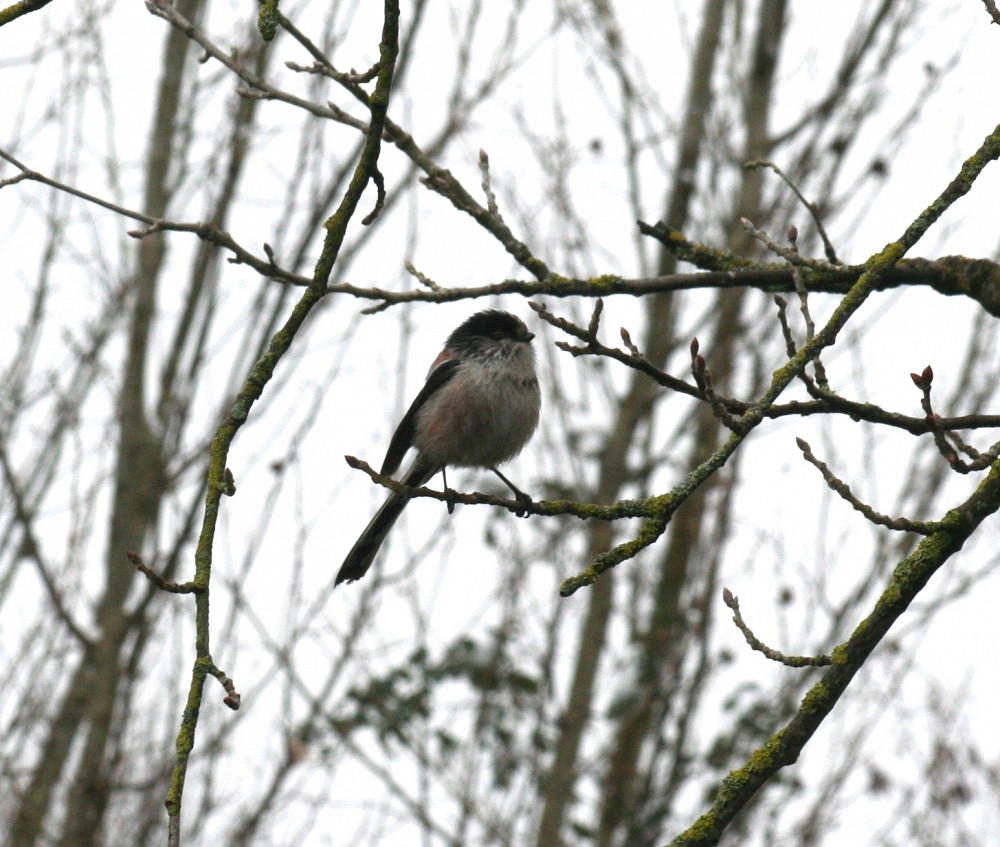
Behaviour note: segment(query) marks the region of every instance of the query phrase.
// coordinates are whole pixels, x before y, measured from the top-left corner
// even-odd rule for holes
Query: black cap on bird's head
[[[477,339],[509,340],[528,343],[534,338],[534,334],[529,331],[522,320],[509,312],[498,310],[485,310],[471,316],[452,332],[447,341],[447,347],[460,347],[464,344]]]

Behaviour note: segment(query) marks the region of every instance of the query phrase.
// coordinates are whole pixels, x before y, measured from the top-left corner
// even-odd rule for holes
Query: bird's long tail
[[[346,557],[336,577],[335,585],[345,582],[352,582],[362,578],[370,567],[388,533],[408,503],[409,498],[398,494],[392,493],[368,524]],[[422,486],[440,469],[425,460],[419,455],[401,480],[403,484],[410,486]]]

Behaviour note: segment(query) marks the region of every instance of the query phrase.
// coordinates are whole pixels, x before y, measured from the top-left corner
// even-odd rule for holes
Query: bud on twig
[[[933,381],[933,371],[930,365],[927,365],[920,374],[912,373],[910,375],[913,382],[917,387],[922,389],[929,388]]]

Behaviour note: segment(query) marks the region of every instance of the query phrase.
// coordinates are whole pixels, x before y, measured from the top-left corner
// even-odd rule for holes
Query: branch
[[[314,308],[327,295],[327,285],[350,223],[369,182],[375,180],[381,142],[398,53],[399,0],[385,0],[377,84],[371,98],[371,122],[351,180],[337,209],[325,223],[326,235],[311,280],[283,325],[274,335],[267,350],[252,367],[242,387],[212,439],[207,477],[204,518],[195,553],[195,560],[196,644],[197,658],[177,739],[175,760],[165,804],[169,815],[168,847],[180,847],[180,815],[188,760],[193,748],[203,694],[205,674],[213,673],[227,688],[227,706],[238,707],[239,697],[211,661],[209,615],[214,542],[222,495],[234,493],[232,477],[227,470],[226,460],[233,440],[273,375],[277,364],[290,348],[298,332]],[[190,34],[191,26],[173,15],[173,7],[162,0],[148,0],[147,5],[151,12],[167,19],[176,27]]]
[[[596,334],[552,313],[542,304],[535,302],[529,302],[529,306],[540,318],[554,327],[584,342],[584,346],[575,346],[562,342],[556,342],[558,347],[576,357],[587,355],[598,355],[613,359],[622,363],[649,376],[662,386],[691,396],[700,397],[699,390],[680,379],[669,374],[656,367],[645,357],[641,354],[632,342],[628,331],[623,327],[620,331],[623,341],[629,349],[628,353],[604,345],[597,339]]]
[[[795,290],[791,270],[783,265],[759,265],[751,260],[692,241],[680,231],[661,222],[651,225],[638,220],[640,233],[654,238],[678,259],[715,274],[706,276],[702,285],[687,285],[665,290],[683,290],[690,287],[723,288],[744,285],[772,293],[791,292]],[[902,260],[878,279],[875,291],[896,288],[903,284],[926,284],[945,296],[968,296],[978,302],[990,314],[1000,317],[1000,264],[985,259],[971,259],[961,256],[951,256],[933,260],[917,258]],[[810,290],[819,293],[846,294],[863,271],[864,265],[828,266],[825,271],[809,270],[803,278]]]
[[[676,510],[707,479],[724,466],[743,441],[767,416],[768,411],[791,382],[802,374],[809,362],[814,361],[825,348],[831,347],[850,318],[865,302],[886,274],[944,213],[950,206],[967,193],[986,166],[1000,157],[1000,124],[984,141],[979,150],[964,162],[958,175],[932,203],[911,223],[900,237],[870,258],[858,280],[836,307],[827,322],[785,365],[774,372],[770,385],[763,394],[741,417],[728,440],[669,492],[659,497],[659,512],[645,523],[638,536],[596,557],[586,570],[565,580],[560,588],[560,595],[567,596],[584,586],[593,584],[607,570],[629,559],[659,539]]]
[[[1000,12],[994,0],[983,0],[984,5],[991,18],[993,23],[1000,25]]]
[[[768,419],[819,414],[841,414],[852,418],[903,430],[913,435],[933,434],[936,425],[950,430],[963,429],[1000,428],[1000,415],[970,415],[930,420],[887,410],[874,404],[851,400],[816,385],[805,371],[797,377],[804,382],[814,399],[810,401],[793,401],[769,406],[764,413]],[[530,306],[541,319],[552,326],[585,343],[579,346],[556,341],[558,347],[576,357],[591,355],[606,357],[643,373],[662,386],[697,399],[708,400],[702,389],[655,367],[634,344],[627,329],[621,327],[620,334],[628,352],[606,346],[586,329],[554,314],[538,302],[528,302]],[[794,358],[798,351],[784,317],[785,301],[776,296],[789,359]],[[744,415],[751,407],[751,402],[715,395],[731,415]],[[435,286],[436,291],[447,291]]]
[[[21,529],[20,555],[30,559],[33,563],[57,618],[63,623],[81,646],[88,648],[92,646],[93,641],[78,623],[63,602],[62,593],[55,581],[50,567],[43,557],[40,543],[34,531],[34,514],[26,499],[9,459],[5,443],[0,440],[0,468],[12,501],[15,520]]]
[[[304,287],[310,285],[311,279],[281,268],[274,261],[270,246],[264,245],[266,259],[255,255],[236,241],[229,232],[220,229],[214,222],[183,222],[161,219],[109,201],[49,177],[28,167],[8,152],[0,148],[0,157],[20,170],[16,176],[0,182],[0,189],[24,181],[34,181],[113,212],[118,215],[147,225],[144,229],[128,231],[128,235],[140,240],[154,233],[168,231],[192,233],[202,240],[227,250],[234,255],[228,260],[233,264],[246,264],[266,278]]]
[[[833,650],[831,664],[822,677],[805,695],[795,716],[759,747],[743,766],[730,772],[722,782],[711,807],[689,828],[670,842],[671,847],[709,847],[716,844],[736,815],[747,805],[762,786],[783,768],[796,762],[804,747],[834,707],[864,663],[928,581],[964,544],[980,525],[1000,508],[1000,464],[995,464],[987,478],[965,502],[948,512],[940,522],[940,529],[924,539],[913,553],[900,561],[870,615],[861,622],[848,640]]]
[[[377,302],[363,311],[368,314],[409,302],[445,303],[511,294],[526,296],[545,295],[560,298],[620,295],[643,296],[667,292],[737,288],[752,288],[771,293],[793,293],[797,291],[795,271],[783,265],[758,266],[741,259],[732,269],[712,269],[730,260],[717,251],[667,234],[661,224],[653,228],[640,222],[640,231],[654,234],[680,258],[710,269],[705,271],[628,279],[612,274],[579,279],[563,277],[547,272],[537,280],[508,280],[482,286],[418,288],[404,292],[342,283],[327,284],[327,294],[342,294]],[[131,236],[139,239],[156,232],[186,232],[231,252],[230,264],[246,264],[266,279],[306,288],[312,279],[285,269],[276,262],[269,244],[263,244],[264,258],[253,253],[212,222],[188,222],[159,219],[130,208],[116,204],[35,171],[1,148],[0,157],[15,166],[20,173],[0,182],[0,189],[25,181],[35,181],[146,225],[145,229],[128,231]],[[983,259],[953,256],[932,260],[918,258],[903,260],[880,277],[874,290],[890,290],[905,285],[926,285],[946,296],[966,296],[976,301],[989,313],[1000,318],[1000,264]],[[845,295],[864,271],[864,266],[830,267],[823,271],[801,269],[801,282],[813,293]],[[520,250],[517,240],[507,242],[511,250]]]
[[[387,117],[384,122],[385,137],[427,174],[421,181],[429,188],[449,200],[455,208],[469,215],[485,230],[491,234],[517,262],[539,280],[546,279],[552,275],[546,264],[535,256],[527,245],[516,237],[500,216],[491,208],[481,206],[449,171],[440,167],[417,144],[411,135]],[[281,16],[282,26],[310,51],[316,62],[309,68],[286,62],[288,68],[300,72],[321,74],[333,79],[365,107],[371,109],[370,97],[359,83],[360,75],[338,72],[329,60],[285,17]],[[364,123],[352,118],[333,104],[328,104],[329,112],[326,116],[365,131]],[[253,84],[275,98],[299,105],[305,103],[258,81]],[[310,104],[309,110],[319,114]]]
[[[47,5],[52,0],[21,0],[4,9],[0,9],[0,26],[7,24],[20,17],[40,9]]]
[[[585,520],[593,519],[609,521],[630,518],[648,517],[657,513],[654,503],[656,498],[625,500],[609,505],[579,502],[571,500],[549,500],[527,503],[480,493],[465,494],[453,491],[446,493],[422,486],[414,487],[399,482],[390,476],[378,473],[366,462],[348,454],[344,459],[351,468],[364,472],[373,482],[407,498],[429,498],[448,504],[489,505],[504,508],[514,513],[533,514],[544,516],[570,515]]]

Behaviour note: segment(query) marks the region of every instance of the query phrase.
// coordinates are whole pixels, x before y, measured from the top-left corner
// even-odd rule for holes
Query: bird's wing
[[[413,443],[417,415],[428,399],[454,377],[462,362],[458,359],[447,359],[436,364],[428,375],[423,387],[414,400],[397,428],[390,443],[380,471],[383,474],[393,474],[399,467],[406,453]]]

